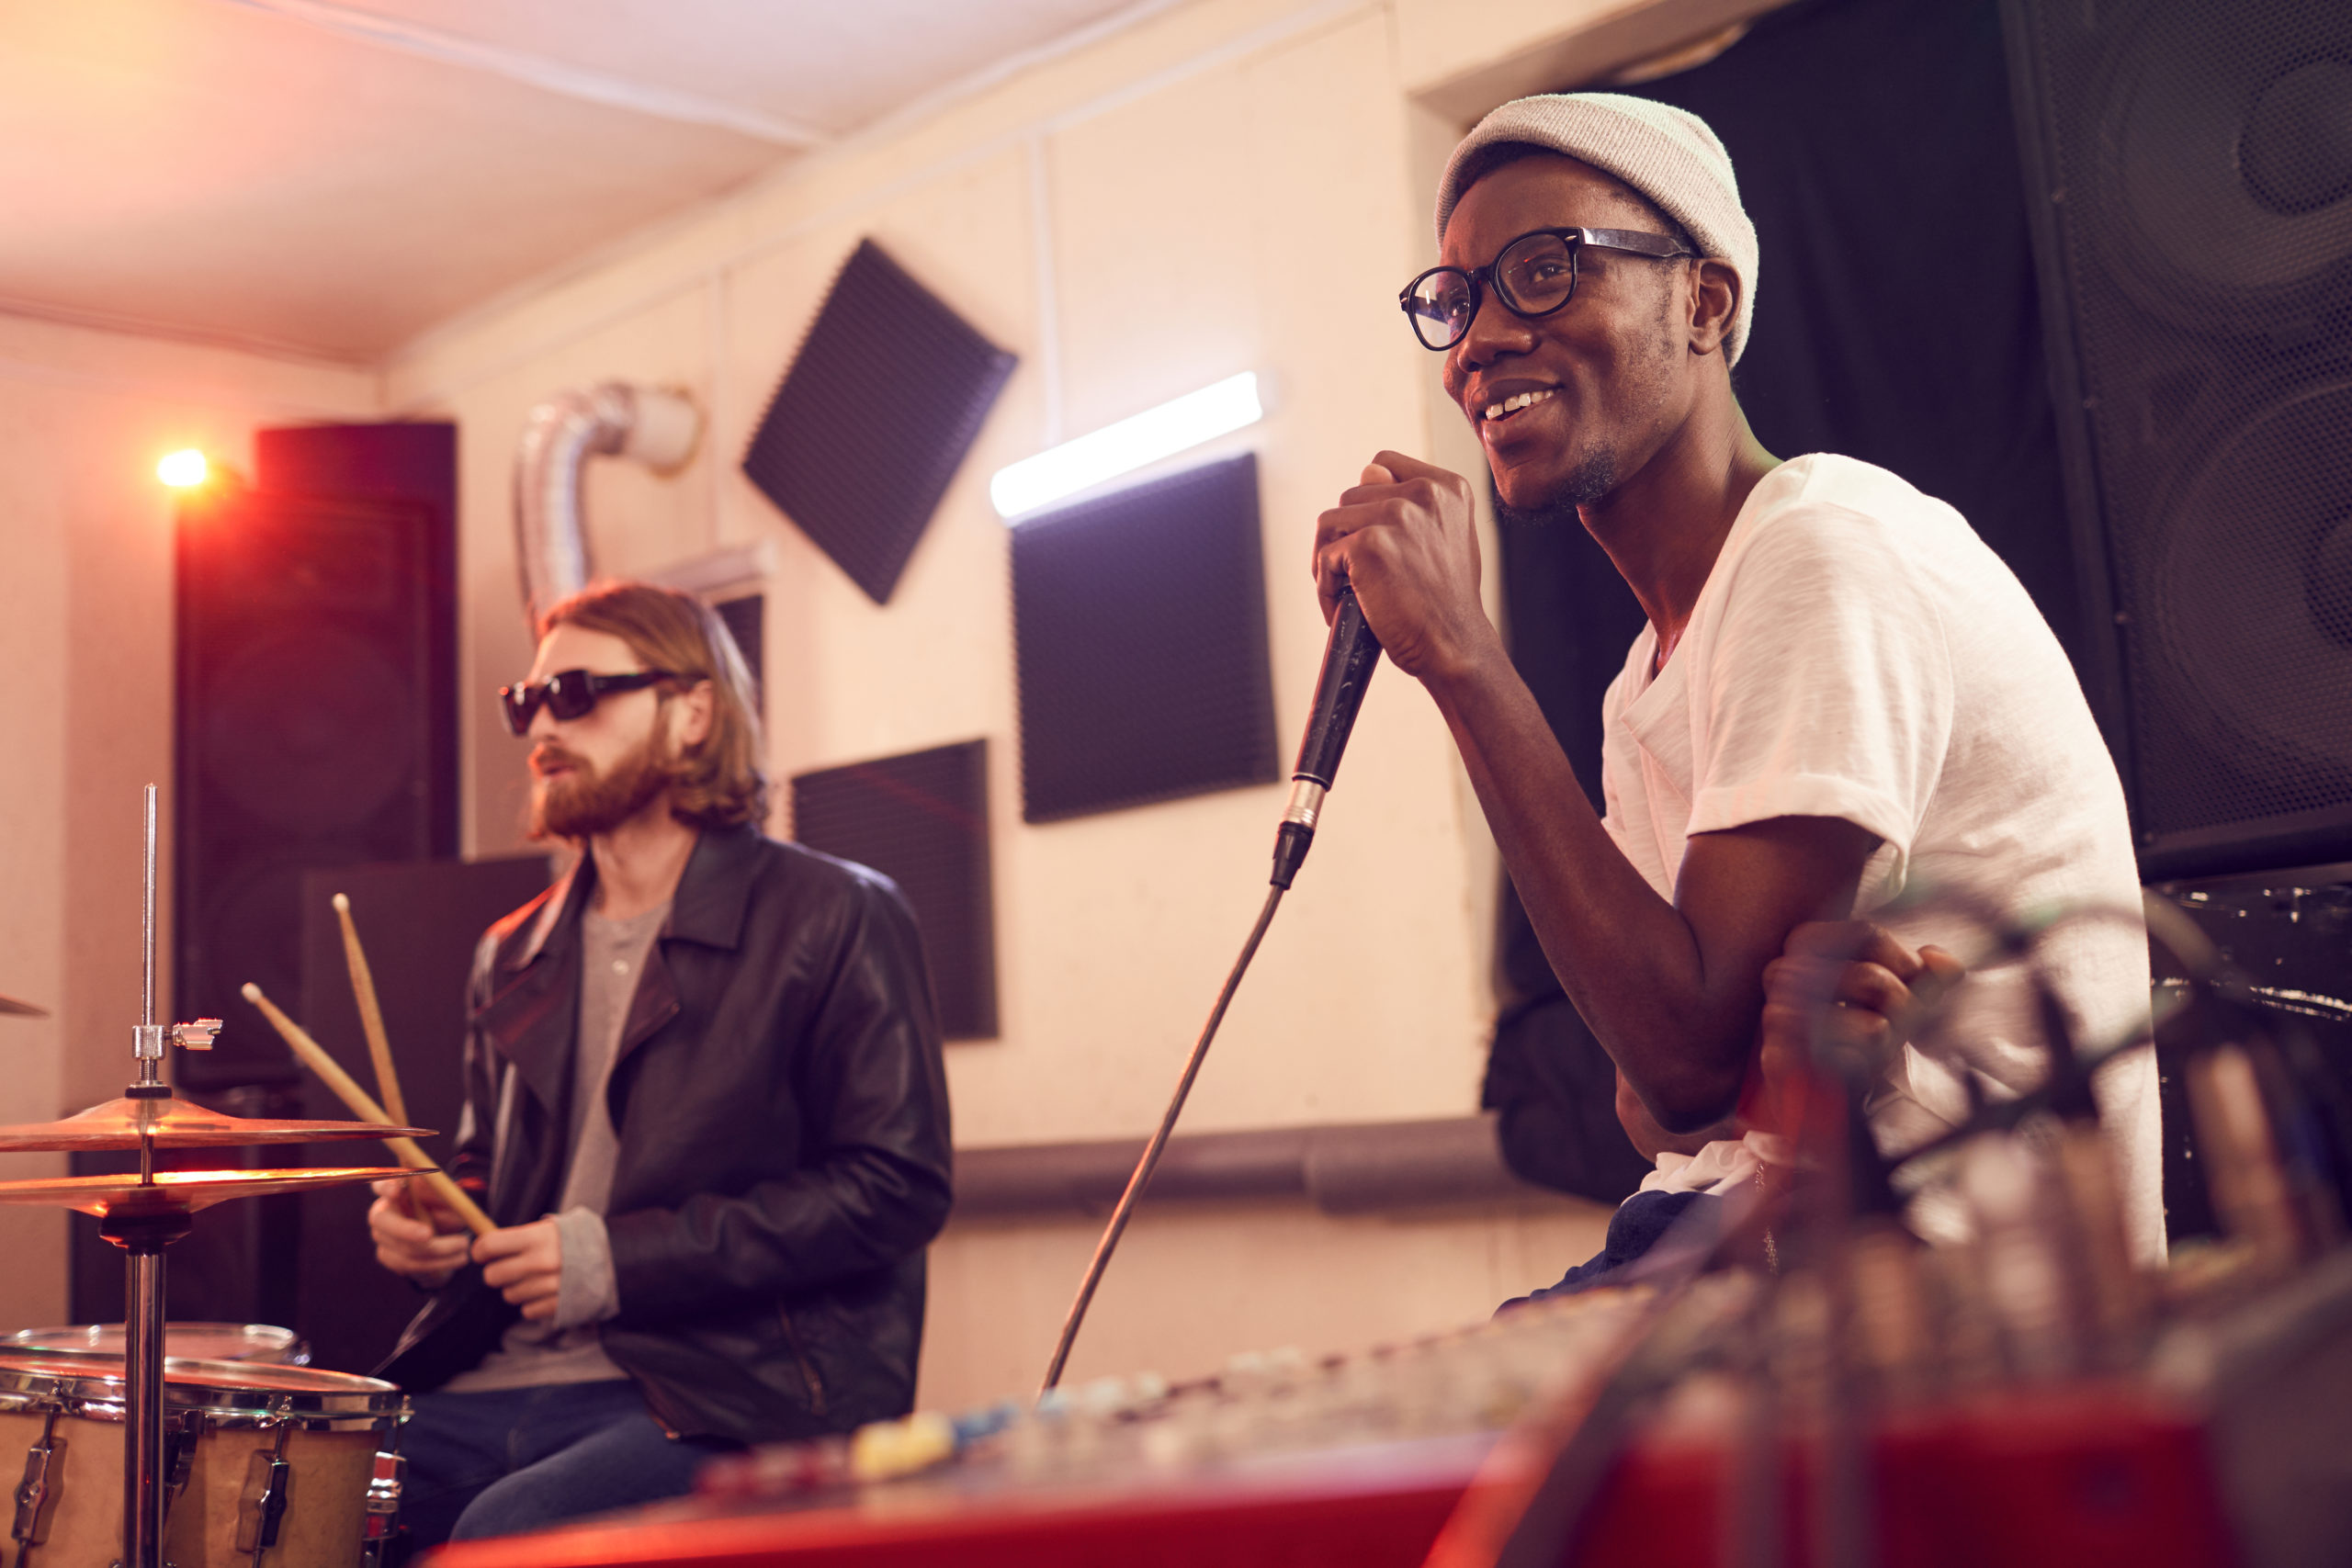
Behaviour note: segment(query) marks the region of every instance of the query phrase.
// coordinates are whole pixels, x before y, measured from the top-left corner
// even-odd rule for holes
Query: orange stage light
[[[166,486],[182,489],[202,485],[209,476],[209,467],[207,457],[200,450],[190,448],[171,453],[159,461],[156,470],[157,478]]]

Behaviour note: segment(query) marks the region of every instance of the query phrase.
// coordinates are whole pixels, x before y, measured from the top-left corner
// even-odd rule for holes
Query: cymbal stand
[[[133,1203],[110,1210],[101,1221],[100,1235],[126,1251],[127,1288],[123,1568],[164,1568],[163,1412],[166,1310],[164,1248],[187,1234],[191,1222],[186,1211]],[[158,789],[146,785],[144,804],[142,1013],[133,1037],[138,1077],[125,1093],[136,1100],[169,1100],[173,1091],[161,1074],[167,1042],[196,1049],[209,1049],[221,1023],[216,1019],[166,1026],[156,1022]],[[147,1133],[139,1142],[141,1186],[154,1187],[153,1138]]]

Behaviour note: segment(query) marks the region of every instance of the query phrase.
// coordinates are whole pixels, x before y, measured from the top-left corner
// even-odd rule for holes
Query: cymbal
[[[132,1213],[195,1213],[224,1201],[425,1174],[422,1168],[311,1168],[156,1172],[153,1183],[141,1183],[135,1175],[107,1175],[0,1181],[0,1203],[65,1207],[102,1218],[116,1210]]]
[[[0,1015],[9,1015],[40,1018],[49,1016],[47,1010],[17,998],[0,995]]]
[[[177,1098],[144,1100],[121,1097],[56,1122],[0,1126],[0,1152],[133,1150],[145,1141],[159,1148],[222,1147],[401,1136],[419,1138],[434,1135],[429,1129],[385,1126],[365,1122],[241,1118],[226,1115]]]

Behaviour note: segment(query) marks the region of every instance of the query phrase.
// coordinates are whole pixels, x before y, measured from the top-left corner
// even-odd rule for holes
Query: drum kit
[[[140,1173],[0,1181],[0,1202],[66,1207],[98,1217],[100,1234],[127,1253],[128,1310],[123,1325],[28,1330],[0,1340],[0,1453],[27,1453],[8,1533],[17,1549],[6,1568],[225,1568],[241,1560],[255,1568],[353,1568],[377,1559],[395,1523],[401,1472],[394,1438],[408,1404],[394,1384],[306,1367],[307,1354],[290,1332],[259,1325],[166,1323],[164,1249],[190,1232],[193,1215],[221,1201],[426,1173],[406,1167],[156,1171],[154,1151],[433,1135],[426,1130],[367,1122],[232,1118],[177,1099],[161,1076],[167,1045],[209,1049],[220,1021],[159,1024],[156,1008],[156,787],[145,795],[143,1010],[133,1037],[137,1077],[123,1097],[53,1122],[0,1126],[0,1152],[137,1150]],[[0,1013],[39,1016],[40,1009],[0,997]],[[97,1438],[112,1424],[123,1428],[120,1448]]]

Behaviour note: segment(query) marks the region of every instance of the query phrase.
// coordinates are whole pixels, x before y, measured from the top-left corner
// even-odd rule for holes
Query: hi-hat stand
[[[123,1568],[164,1568],[164,1382],[166,1320],[164,1248],[189,1234],[190,1211],[175,1204],[133,1201],[110,1208],[101,1220],[100,1235],[127,1253]],[[137,1078],[125,1091],[131,1100],[166,1102],[174,1097],[161,1072],[167,1041],[189,1048],[209,1049],[221,1025],[218,1019],[165,1026],[157,1022],[157,881],[158,789],[151,783],[144,793],[142,1020],[134,1033]],[[139,1140],[140,1186],[162,1193],[154,1176],[154,1139],[150,1127]]]

